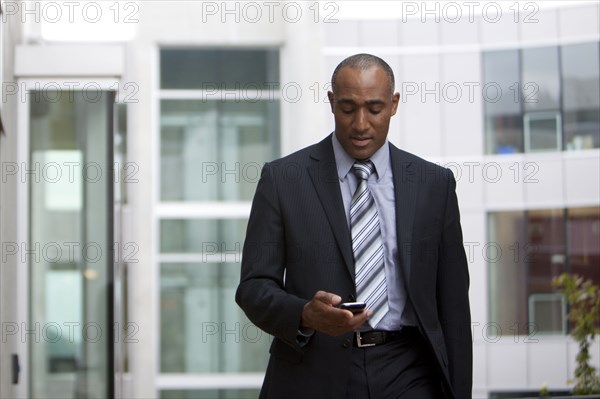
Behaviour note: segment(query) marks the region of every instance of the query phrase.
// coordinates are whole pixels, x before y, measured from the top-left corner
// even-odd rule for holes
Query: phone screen
[[[337,305],[338,308],[349,310],[354,313],[358,313],[362,312],[365,308],[366,307],[366,303],[362,302],[345,302]]]

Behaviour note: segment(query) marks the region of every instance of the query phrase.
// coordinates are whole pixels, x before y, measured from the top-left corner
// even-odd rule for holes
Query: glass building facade
[[[600,148],[600,42],[591,42],[532,48],[483,52],[483,63],[486,142],[486,153],[499,154],[530,152],[567,151]]]
[[[522,334],[531,336],[541,334],[564,334],[568,332],[567,308],[564,298],[552,285],[552,279],[565,272],[576,274],[592,281],[600,286],[600,207],[586,207],[584,208],[552,209],[500,212],[490,212],[488,216],[489,242],[493,244],[487,254],[489,262],[490,305],[490,322],[498,323],[499,331],[507,335]]]
[[[212,374],[262,372],[266,367],[271,338],[251,323],[234,301],[240,270],[240,261],[249,207],[264,163],[279,155],[280,121],[279,86],[279,51],[275,49],[235,50],[220,50],[196,48],[175,49],[163,48],[160,52],[160,194],[159,210],[164,203],[170,209],[169,217],[157,216],[160,245],[160,373]],[[241,391],[232,391],[223,390],[181,393],[165,390],[160,397],[240,397]],[[258,393],[250,390],[250,397]]]

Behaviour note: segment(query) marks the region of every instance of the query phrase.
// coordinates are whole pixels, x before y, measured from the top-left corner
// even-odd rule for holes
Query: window
[[[486,153],[491,154],[592,149],[600,147],[600,42],[568,45],[484,52],[482,57],[483,67],[485,129],[486,135]]]
[[[523,132],[519,89],[519,53],[516,49],[506,51],[486,52],[483,57],[485,97],[485,123],[487,139],[487,153],[514,153],[523,151]]]
[[[560,86],[559,63],[559,52],[558,47],[542,47],[542,48],[521,49],[522,94],[524,99],[523,104],[525,112],[549,111],[559,109],[560,105]],[[532,83],[531,89],[527,88]]]
[[[250,102],[243,99],[244,94],[240,92],[240,98],[232,97],[231,101],[201,99],[197,100],[165,99],[161,101],[161,201],[248,201],[252,199],[263,163],[271,159],[276,152],[279,122],[278,115],[278,101],[264,101]]]
[[[584,208],[534,210],[515,212],[493,212],[488,215],[489,242],[486,248],[489,267],[490,301],[490,321],[496,323],[502,333],[507,334],[545,334],[564,334],[567,330],[566,305],[562,297],[552,286],[552,279],[564,272],[576,273],[590,279],[600,285],[600,207]]]
[[[561,120],[560,112],[550,111],[548,112],[539,112],[525,113],[524,119],[525,152],[548,151],[561,151],[562,147]]]
[[[525,152],[552,151],[562,151],[560,115],[560,86],[558,52],[558,47],[545,47],[521,50],[522,56],[521,66],[522,80],[522,87]]]
[[[600,43],[585,43],[581,44],[566,45],[561,47],[561,69],[562,73],[564,134],[565,145],[567,150],[574,150],[594,148],[600,147],[600,80],[599,75],[600,65]]]
[[[267,49],[177,49],[160,50],[160,186],[158,192],[157,218],[160,271],[160,370],[162,374],[171,373],[202,374],[231,373],[220,388],[199,386],[188,392],[190,397],[237,396],[241,391],[230,391],[238,373],[262,373],[266,367],[270,337],[251,323],[235,303],[234,296],[239,280],[241,253],[250,206],[263,164],[279,156],[279,99],[277,93],[279,74],[278,51]],[[166,387],[159,386],[161,397],[187,397],[170,384]]]
[[[161,71],[160,76],[162,89],[194,89],[211,90],[215,88],[222,90],[228,89],[239,90],[252,88],[258,90],[265,90],[279,85],[278,60],[278,50],[229,50],[209,49],[201,50],[179,49],[163,49],[160,54],[161,64]]]

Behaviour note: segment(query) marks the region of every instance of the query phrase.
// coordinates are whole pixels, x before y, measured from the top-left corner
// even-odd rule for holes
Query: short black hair
[[[373,66],[377,66],[384,70],[388,77],[391,89],[391,95],[393,95],[395,88],[395,80],[393,71],[389,65],[382,59],[373,55],[365,53],[359,53],[346,58],[337,65],[332,75],[331,82],[332,91],[335,95],[335,82],[339,71],[345,67],[354,68],[364,70]]]

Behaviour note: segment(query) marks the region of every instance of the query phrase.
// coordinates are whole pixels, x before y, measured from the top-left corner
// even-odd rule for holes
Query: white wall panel
[[[358,31],[359,33],[359,44],[362,46],[398,46],[400,42],[400,22],[397,20],[366,20],[360,22]]]
[[[565,193],[567,205],[590,204],[598,204],[600,196],[600,157],[597,150],[591,151],[580,158],[570,157],[568,153],[565,157]]]
[[[495,22],[495,17],[490,10],[490,15],[487,20],[482,17],[479,22],[480,30],[480,43],[487,45],[510,44],[516,44],[519,38],[518,29],[518,25],[514,20],[514,16],[512,13],[504,12],[499,20]]]
[[[406,22],[403,22],[400,26],[400,33],[401,45],[406,46],[430,46],[439,44],[439,24],[435,22],[434,16],[424,19],[418,16],[414,17],[406,18]]]
[[[558,12],[558,18],[560,37],[562,39],[576,39],[582,37],[593,37],[597,40],[600,33],[600,25],[599,21],[600,17],[600,5],[597,3],[589,5],[569,7],[561,8]]]
[[[321,54],[322,38],[321,31],[317,29],[313,20],[309,18],[304,18],[296,23],[286,23],[285,28],[285,46],[281,49],[280,75],[282,86],[281,108],[282,126],[282,153],[287,154],[297,150],[320,140],[328,134],[328,130],[321,130],[322,121],[317,117],[330,107],[324,100],[326,96],[327,82],[331,79],[322,73],[328,60],[323,58]]]
[[[389,129],[388,138],[392,143],[401,148],[403,148],[404,142],[404,137],[405,133],[402,128],[403,125],[402,118],[403,105],[401,101],[398,106],[397,113],[392,117]],[[380,55],[390,66],[394,72],[395,82],[395,92],[400,92],[402,85],[401,77],[402,78],[400,63],[400,56],[396,55],[387,55]]]
[[[359,46],[359,22],[354,20],[338,20],[340,22],[323,24],[325,33],[325,45],[330,46]]]
[[[533,2],[529,4],[525,3],[521,5],[521,11],[519,14],[519,18],[522,23],[519,25],[521,29],[521,41],[528,44],[540,41],[556,41],[558,38],[558,13],[557,9],[539,10],[539,6],[538,6]]]
[[[482,163],[481,169],[485,190],[485,207],[501,209],[510,208],[524,209],[524,193],[522,180],[516,177],[515,166],[523,163],[523,157],[519,156],[503,156],[501,157],[489,157],[486,161]]]
[[[257,3],[249,5],[242,2],[215,2],[171,1],[167,4],[161,1],[139,2],[140,6],[139,18],[142,23],[137,24],[138,34],[138,40],[158,41],[162,44],[195,45],[211,45],[219,46],[252,44],[257,45],[274,45],[283,43],[285,38],[285,26],[293,24],[295,9],[290,9],[284,12],[282,7],[275,7],[271,16],[267,6]],[[300,18],[298,22],[305,22],[312,17],[305,8],[303,12],[305,17]]]
[[[564,388],[568,379],[567,368],[567,346],[566,339],[561,337],[534,337],[533,338],[539,341],[526,344],[528,351],[528,364],[529,386],[533,389],[538,389],[545,383],[551,383],[550,388]],[[552,364],[552,368],[547,366]]]
[[[484,204],[484,181],[482,175],[482,161],[476,157],[469,158],[468,157],[457,159],[451,158],[441,164],[452,170],[457,182],[457,192],[459,203],[462,209],[481,209]]]
[[[562,159],[555,153],[542,156],[529,156],[525,158],[524,162],[518,164],[519,172],[518,179],[522,181],[525,192],[525,200],[528,207],[533,208],[544,207],[545,204],[549,207],[564,207],[563,166]]]
[[[515,344],[512,338],[504,338],[500,341],[495,343],[488,343],[488,363],[489,375],[488,373],[489,383],[488,388],[492,390],[496,389],[509,390],[527,386],[527,355],[526,344],[521,343]]]
[[[85,44],[54,44],[50,45],[16,45],[15,52],[15,76],[24,77],[71,76],[122,76],[125,69],[124,45],[117,45],[97,44],[93,45]]]
[[[477,44],[479,36],[478,33],[480,18],[469,18],[469,13],[465,11],[462,15],[454,17],[447,14],[442,14],[442,18],[439,24],[440,30],[440,41],[442,45],[452,45]],[[456,22],[451,22],[455,19],[456,17]]]
[[[488,398],[487,392],[488,378],[488,358],[486,344],[480,340],[475,340],[473,348],[473,398]]]
[[[441,62],[442,70],[441,89],[442,93],[441,110],[442,121],[441,130],[443,146],[442,153],[446,156],[469,156],[483,154],[484,139],[483,126],[483,117],[482,91],[480,82],[481,72],[481,53],[452,53],[441,55]]]
[[[439,88],[440,84],[440,70],[439,63],[441,58],[437,55],[410,55],[401,58],[402,74],[400,90],[401,94],[400,106],[405,109],[403,125],[404,145],[407,150],[425,157],[439,157],[442,153],[440,106],[441,96]]]
[[[483,326],[487,321],[487,300],[488,296],[487,271],[486,273],[487,265],[482,255],[482,248],[484,247],[486,239],[485,214],[483,211],[461,211],[461,224],[463,232],[463,240],[469,268],[470,280],[470,285],[469,294],[471,302],[471,315],[473,323],[479,323],[479,326]],[[482,338],[480,334],[473,339],[479,340]]]

